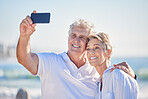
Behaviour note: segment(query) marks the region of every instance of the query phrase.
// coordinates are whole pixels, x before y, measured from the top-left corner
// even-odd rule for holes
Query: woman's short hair
[[[111,51],[111,55],[112,53],[112,46],[109,35],[103,32],[99,32],[101,33],[94,34],[90,34],[87,40],[87,45],[89,41],[94,38],[99,40],[99,42],[100,40],[103,45],[103,48],[106,50],[110,49]],[[110,57],[109,58],[110,60]]]

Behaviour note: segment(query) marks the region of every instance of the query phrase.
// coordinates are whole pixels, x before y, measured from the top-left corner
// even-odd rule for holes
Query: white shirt
[[[40,78],[41,83],[41,87],[42,99],[94,99],[96,93],[97,83],[99,75],[94,67],[88,65],[88,63],[78,69],[73,62],[69,59],[68,55],[65,52],[61,54],[49,53],[37,53],[37,54],[39,58],[39,63],[38,72],[37,74]]]
[[[100,91],[101,79],[101,77],[98,83],[97,94],[95,98],[96,99],[138,99],[139,86],[138,85],[135,79],[129,76],[128,74],[121,70],[117,69],[116,69],[111,72],[110,69],[114,66],[110,66],[109,68],[105,70],[103,76],[102,75],[103,79],[103,82],[102,91]]]

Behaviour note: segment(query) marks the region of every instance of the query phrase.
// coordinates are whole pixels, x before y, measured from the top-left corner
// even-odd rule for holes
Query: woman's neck
[[[101,79],[100,91],[102,91],[103,83],[103,77],[102,77],[104,72],[110,65],[110,60],[105,60],[103,63],[98,66],[95,66],[95,67],[97,71],[100,75]]]
[[[105,60],[100,66],[95,66],[95,67],[97,71],[101,77],[102,78],[104,72],[109,66],[109,60]]]

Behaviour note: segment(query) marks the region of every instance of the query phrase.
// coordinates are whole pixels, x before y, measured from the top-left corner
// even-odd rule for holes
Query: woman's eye
[[[85,49],[88,51],[91,49],[89,48]]]
[[[95,47],[95,49],[101,49],[99,47]]]

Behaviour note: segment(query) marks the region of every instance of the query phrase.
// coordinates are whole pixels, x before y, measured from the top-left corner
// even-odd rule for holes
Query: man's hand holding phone
[[[26,38],[30,38],[30,37],[35,30],[35,28],[36,24],[33,24],[33,22],[31,18],[29,17],[31,16],[26,16],[26,18],[22,20],[21,24],[20,25],[20,37]],[[35,11],[33,11],[33,13],[38,13]]]
[[[50,13],[37,13],[36,11],[32,11],[34,12],[32,13],[30,18],[30,16],[28,16],[24,19],[22,21],[20,25],[20,36],[26,37],[29,38],[27,37],[31,38],[30,37],[33,33],[35,30],[36,23],[49,23],[50,21]]]

